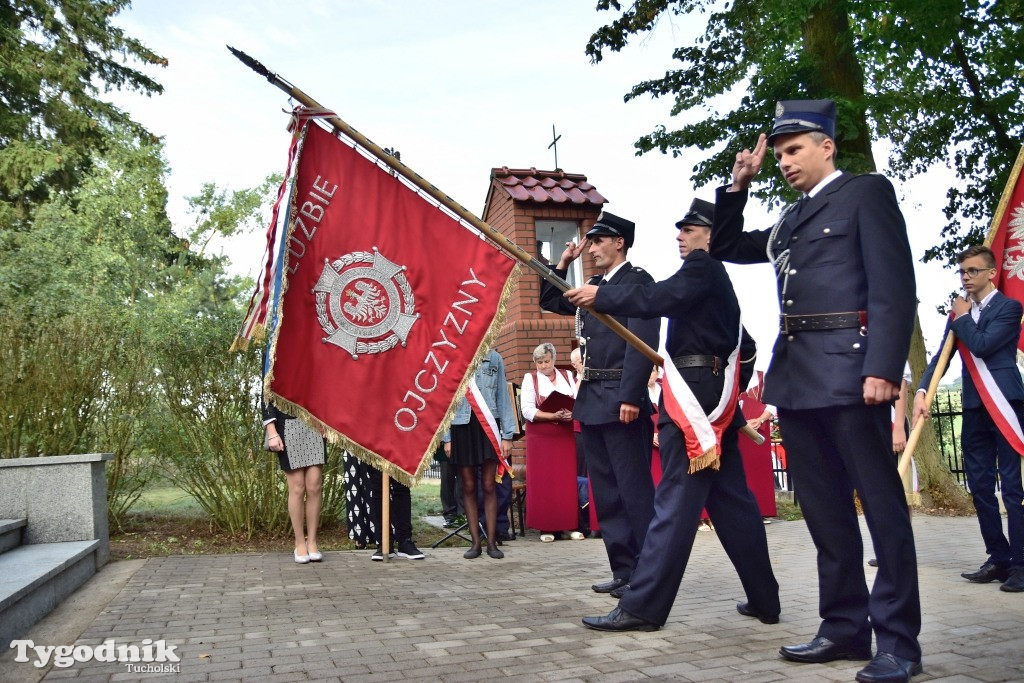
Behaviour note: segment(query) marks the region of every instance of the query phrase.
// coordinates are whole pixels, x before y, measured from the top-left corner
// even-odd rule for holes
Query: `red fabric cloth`
[[[762,516],[773,517],[777,515],[774,480],[772,466],[770,433],[771,425],[770,421],[765,421],[757,431],[766,439],[761,445],[757,445],[750,439],[740,433],[738,440],[748,487],[754,495]],[[745,420],[759,417],[765,411],[765,404],[744,393],[743,398],[743,413]]]
[[[368,460],[384,459],[411,480],[434,453],[432,443],[493,323],[514,261],[416,193],[396,177],[317,125],[309,125],[298,163],[285,267],[286,289],[278,312],[279,320],[266,396],[284,409],[298,406],[300,416],[327,429],[327,435]]]
[[[563,531],[576,529],[578,525],[578,489],[577,485],[575,437],[570,423],[530,422],[526,424],[526,455],[528,479],[526,506],[526,523],[528,527],[544,531]]]

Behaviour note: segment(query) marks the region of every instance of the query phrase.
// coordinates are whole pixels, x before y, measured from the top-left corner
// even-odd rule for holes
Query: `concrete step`
[[[0,643],[8,643],[19,637],[94,574],[97,569],[96,553],[102,544],[99,540],[89,540],[23,545],[0,554]]]
[[[0,519],[0,554],[21,545],[22,533],[22,529],[27,525],[27,520],[23,518],[19,519]]]

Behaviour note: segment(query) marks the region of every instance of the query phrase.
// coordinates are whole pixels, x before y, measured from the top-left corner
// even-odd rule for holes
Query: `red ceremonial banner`
[[[500,310],[511,288],[512,259],[353,148],[316,125],[308,125],[298,164],[284,264],[285,289],[280,306],[278,329],[271,348],[271,364],[265,384],[267,397],[280,408],[320,427],[329,439],[410,486],[429,462],[476,365],[498,331]]]
[[[996,259],[997,271],[996,286],[1006,295],[1024,302],[1024,174],[1020,174],[1019,163],[1009,181],[1013,186],[1009,193],[1009,200],[1000,219],[991,243],[991,248]],[[1024,330],[1018,342],[1018,359],[1024,350]]]

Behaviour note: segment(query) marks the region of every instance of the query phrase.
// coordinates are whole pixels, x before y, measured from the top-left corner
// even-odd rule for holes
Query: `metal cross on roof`
[[[561,136],[556,134],[555,126],[553,123],[552,128],[552,132],[553,140],[551,144],[549,144],[548,149],[554,149],[554,165],[556,171],[560,170],[558,165],[557,154],[557,143]]]

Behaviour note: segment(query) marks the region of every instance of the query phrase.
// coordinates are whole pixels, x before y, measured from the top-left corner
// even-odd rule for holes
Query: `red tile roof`
[[[540,171],[535,168],[525,169],[510,169],[506,166],[492,169],[492,178],[498,181],[505,190],[514,200],[521,201],[568,203],[579,205],[589,204],[599,206],[607,203],[607,199],[603,197],[584,175],[566,173],[562,171]]]

